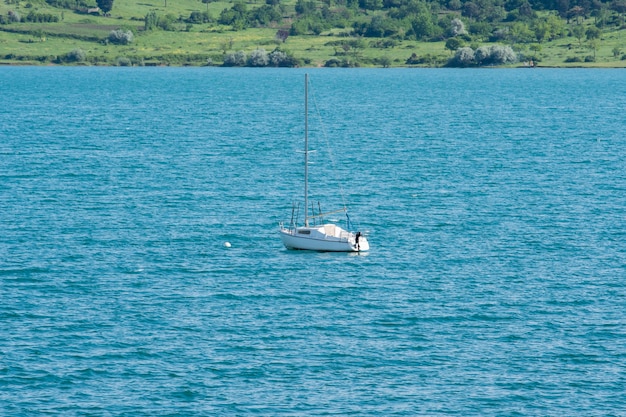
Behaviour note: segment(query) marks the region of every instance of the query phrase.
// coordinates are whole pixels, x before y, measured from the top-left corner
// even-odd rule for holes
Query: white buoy
[[[231,247],[231,243],[227,241],[227,242],[224,243],[224,247],[229,248]]]

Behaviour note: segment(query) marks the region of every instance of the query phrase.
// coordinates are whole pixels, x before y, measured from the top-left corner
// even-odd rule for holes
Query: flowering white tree
[[[112,31],[109,33],[108,40],[112,43],[125,45],[131,43],[134,37],[132,31],[128,30],[117,29]]]
[[[277,67],[282,65],[288,58],[287,54],[284,52],[279,50],[275,50],[269,54],[271,55],[269,56],[271,65],[275,66]]]
[[[454,56],[451,60],[450,64],[451,66],[464,67],[470,66],[475,63],[474,58],[474,50],[469,47],[462,47],[457,50]]]
[[[487,62],[491,54],[490,50],[490,46],[482,46],[478,48],[477,48],[474,54],[474,58],[476,62],[478,65],[482,65]]]
[[[67,53],[65,58],[67,62],[81,62],[85,61],[86,57],[86,53],[81,49],[77,48]]]
[[[253,51],[250,55],[247,60],[247,65],[251,67],[263,67],[268,65],[270,61],[267,53],[265,49],[260,48]]]
[[[491,53],[492,59],[495,64],[504,64],[517,62],[518,58],[517,55],[510,46],[506,45],[505,46],[501,45],[493,45]]]
[[[517,62],[518,58],[517,55],[510,46],[496,45],[491,45],[487,46],[481,46],[475,51],[468,47],[464,47],[457,50],[453,58],[449,61],[448,65],[455,67],[465,67],[477,65],[502,65]]]
[[[227,54],[226,56],[225,56],[223,65],[232,67],[233,66],[244,66],[246,63],[247,59],[246,55],[244,51],[237,51],[239,52]]]
[[[465,34],[467,33],[464,24],[460,19],[456,18],[451,21],[451,23],[450,32],[452,37]]]

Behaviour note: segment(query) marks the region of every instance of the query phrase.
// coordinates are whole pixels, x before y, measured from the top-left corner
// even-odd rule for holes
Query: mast
[[[308,147],[308,73],[305,73],[305,147],[304,151],[305,165],[304,192],[304,207],[305,211],[304,215],[305,223],[305,227],[309,227],[308,214],[308,152],[309,154]]]

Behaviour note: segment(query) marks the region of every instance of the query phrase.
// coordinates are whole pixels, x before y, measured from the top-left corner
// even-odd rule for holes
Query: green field
[[[72,51],[82,50],[87,58],[79,63],[86,65],[118,65],[121,61],[135,65],[222,65],[225,54],[241,51],[248,53],[260,48],[270,52],[278,47],[296,57],[302,66],[322,66],[331,59],[355,62],[360,66],[407,66],[406,61],[412,54],[427,58],[418,66],[442,66],[454,53],[446,49],[445,42],[425,42],[397,40],[391,48],[376,47],[376,38],[360,38],[360,48],[343,48],[337,45],[347,40],[350,29],[334,29],[315,35],[289,36],[284,43],[276,40],[278,29],[288,30],[292,21],[295,0],[283,2],[286,17],[279,25],[235,31],[231,27],[216,23],[186,24],[179,21],[194,12],[208,12],[215,20],[224,9],[232,8],[234,3],[220,1],[207,4],[197,0],[159,1],[116,0],[109,16],[87,14],[51,6],[42,0],[21,1],[3,0],[0,6],[0,16],[7,16],[10,10],[26,17],[31,12],[50,14],[57,17],[59,22],[41,23],[24,22],[0,24],[0,64],[36,64],[65,63],[62,58]],[[626,67],[626,30],[606,30],[595,44],[595,51],[585,42],[569,36],[540,44],[540,51],[534,50],[539,66],[569,67]],[[144,30],[144,18],[151,10],[161,16],[169,15],[178,20],[172,30]],[[126,46],[105,42],[110,32],[119,28],[134,32],[133,41]],[[530,54],[529,44],[512,45],[516,51]],[[245,4],[250,9],[266,4],[259,1]],[[585,62],[590,56],[595,56],[594,62]],[[524,63],[511,64],[518,67]]]

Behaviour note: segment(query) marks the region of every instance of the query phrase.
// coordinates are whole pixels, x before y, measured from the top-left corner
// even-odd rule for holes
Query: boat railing
[[[340,234],[339,238],[343,241],[349,241],[354,238],[354,234],[350,232],[346,231],[342,231]]]

